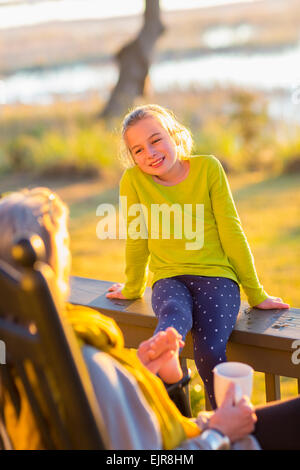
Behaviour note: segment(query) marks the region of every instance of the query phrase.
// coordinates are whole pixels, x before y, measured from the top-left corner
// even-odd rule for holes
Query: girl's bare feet
[[[181,336],[173,327],[169,327],[166,331],[161,331],[151,338],[140,345],[138,351],[138,356],[142,363],[152,372],[159,375],[162,380],[167,383],[174,383],[180,380],[183,375],[179,360],[179,348],[184,346],[185,343],[182,341]]]

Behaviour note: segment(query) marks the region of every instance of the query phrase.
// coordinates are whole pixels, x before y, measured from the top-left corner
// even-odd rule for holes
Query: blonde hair
[[[125,139],[125,134],[129,127],[133,126],[138,122],[146,118],[152,117],[157,120],[168,133],[175,143],[177,148],[177,154],[179,158],[187,158],[190,156],[193,144],[192,136],[189,130],[181,124],[180,124],[172,111],[155,104],[149,104],[147,105],[139,106],[130,111],[124,118],[121,132],[122,136],[121,149],[121,161],[125,167],[131,167],[135,165],[134,161]]]
[[[67,224],[68,212],[68,208],[62,201],[60,197],[47,188],[41,187],[31,189],[25,189],[21,191],[11,193],[0,200],[0,225],[1,229],[0,246],[0,258],[13,265],[15,264],[11,253],[13,244],[16,239],[35,233],[40,236],[44,243],[46,256],[45,262],[49,264],[57,275],[57,266],[58,254],[54,239],[55,234],[59,231],[64,216]]]

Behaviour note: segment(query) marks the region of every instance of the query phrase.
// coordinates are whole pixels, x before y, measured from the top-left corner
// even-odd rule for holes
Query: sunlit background
[[[214,154],[221,160],[227,173],[246,234],[253,252],[259,277],[268,293],[281,297],[295,307],[300,307],[300,17],[299,0],[161,0],[161,19],[166,29],[156,42],[143,97],[138,95],[132,104],[155,102],[172,109],[194,134],[194,154]],[[109,121],[100,116],[117,81],[119,72],[115,55],[120,48],[137,36],[143,24],[144,0],[64,0],[38,1],[0,0],[0,194],[26,186],[47,185],[57,191],[69,205],[74,275],[120,282],[124,281],[124,240],[99,241],[96,236],[96,207],[103,202],[118,204],[118,183],[122,170],[118,158],[121,115]],[[194,411],[203,407],[203,388],[196,374],[193,380],[192,398]],[[260,404],[264,399],[264,383],[257,373],[253,401]],[[293,379],[283,379],[283,391],[288,396],[296,392]]]

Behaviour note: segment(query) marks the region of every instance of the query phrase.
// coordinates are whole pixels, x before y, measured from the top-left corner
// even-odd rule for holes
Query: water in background
[[[233,85],[248,89],[261,90],[271,93],[276,90],[283,90],[283,95],[275,94],[271,101],[269,111],[272,116],[300,122],[300,74],[297,70],[297,66],[300,62],[300,45],[272,52],[259,52],[250,54],[246,52],[234,53],[225,52],[217,49],[226,47],[246,44],[256,33],[254,27],[246,23],[233,26],[222,25],[210,28],[204,32],[203,41],[210,53],[183,58],[163,61],[154,63],[150,70],[151,82],[155,91],[161,92],[173,89],[186,90],[190,88],[211,89],[216,86],[224,87]],[[21,71],[0,79],[0,104],[24,103],[29,104],[48,104],[59,98],[65,100],[84,98],[88,92],[98,92],[102,99],[106,100],[117,79],[118,73],[115,63],[93,64],[82,63],[50,69],[31,71]],[[67,21],[78,19],[96,18],[141,13],[142,0],[132,0],[128,2],[121,0],[112,0],[108,2],[93,0],[60,0],[59,2],[51,0],[30,2],[17,2],[13,0],[5,0],[6,4],[1,6],[4,0],[0,0],[0,29],[19,25],[40,23],[47,21]],[[166,0],[162,0],[162,8],[169,9],[189,8],[226,3],[236,3],[242,0]]]
[[[267,91],[284,90],[285,99],[272,100],[270,111],[275,116],[300,121],[300,105],[295,98],[297,91],[300,87],[300,71],[297,76],[296,65],[300,63],[300,44],[296,47],[274,52],[249,54],[243,53],[224,53],[212,52],[206,55],[154,63],[150,70],[151,79],[154,90],[161,92],[172,89],[187,90],[191,87],[205,89],[211,89],[217,85],[224,87],[234,85],[250,89]],[[58,97],[65,100],[83,97],[87,92],[96,91],[105,101],[117,79],[118,73],[116,65],[112,63],[99,65],[80,64],[52,69],[28,72],[19,72],[2,79],[0,89],[0,102],[9,104],[16,103],[25,103],[46,104],[50,103]]]

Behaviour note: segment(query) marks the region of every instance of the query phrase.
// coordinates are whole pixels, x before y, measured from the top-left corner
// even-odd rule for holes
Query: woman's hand
[[[122,289],[124,288],[124,284],[118,283],[114,284],[107,290],[109,291],[106,295],[107,298],[111,299],[115,298],[120,299],[126,299],[122,293]]]
[[[229,437],[229,438],[232,443],[240,439],[253,432],[257,419],[254,408],[249,399],[245,395],[235,406],[234,402],[235,390],[235,384],[230,383],[223,402],[221,406],[214,412],[209,421],[209,428],[217,429]]]
[[[254,308],[265,309],[286,309],[290,307],[289,304],[284,303],[281,298],[270,296],[269,297],[259,304],[254,307]]]

